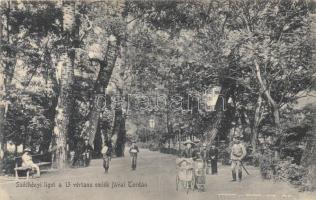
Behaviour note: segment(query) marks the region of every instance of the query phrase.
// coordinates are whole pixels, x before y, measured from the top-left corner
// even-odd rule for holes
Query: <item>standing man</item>
[[[200,157],[203,161],[204,167],[208,168],[207,167],[207,162],[209,154],[209,151],[207,149],[207,145],[204,143],[203,142],[202,148],[200,152]]]
[[[243,158],[246,156],[246,149],[244,145],[242,144],[240,140],[242,138],[239,136],[235,136],[234,138],[232,147],[231,152],[231,162],[232,174],[233,180],[231,181],[236,181],[236,169],[238,172],[238,178],[240,182],[242,179],[242,163],[241,163]]]
[[[209,152],[209,159],[211,166],[211,172],[212,176],[213,174],[217,174],[217,170],[218,154],[218,149],[214,146],[216,145],[212,144],[210,149]]]
[[[132,160],[131,159],[132,163],[132,170],[135,170],[136,169],[137,159],[137,155],[139,152],[139,150],[135,143],[135,140],[134,142],[133,140],[132,145],[129,151],[130,155]]]
[[[103,158],[103,166],[105,170],[105,173],[108,173],[108,171],[111,159],[112,149],[112,145],[111,141],[107,141],[103,147],[101,151]]]
[[[82,153],[84,160],[84,166],[89,166],[91,158],[91,153],[93,150],[93,149],[89,143],[89,141],[87,137],[84,141],[83,149],[83,153]]]

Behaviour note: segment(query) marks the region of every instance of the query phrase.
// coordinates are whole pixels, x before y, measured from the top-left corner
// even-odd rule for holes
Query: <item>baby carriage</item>
[[[206,168],[205,164],[202,159],[197,159],[195,162],[194,172],[195,176],[196,186],[199,192],[200,191],[205,191],[206,175]]]
[[[188,193],[190,189],[193,190],[194,190],[195,181],[194,170],[194,162],[192,158],[177,158],[176,161],[177,168],[176,183],[176,187],[177,191],[179,190],[180,186],[185,189],[187,193]]]

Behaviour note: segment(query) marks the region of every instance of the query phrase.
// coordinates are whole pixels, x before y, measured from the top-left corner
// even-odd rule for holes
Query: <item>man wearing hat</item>
[[[195,144],[190,140],[185,141],[183,144],[187,146],[186,147],[183,151],[182,150],[181,157],[188,158],[193,158],[195,160],[197,156],[196,153],[196,151],[192,148],[192,144],[193,145]]]
[[[89,152],[93,151],[93,149],[91,145],[89,143],[89,139],[87,138],[84,139],[83,152]]]
[[[218,149],[214,146],[216,145],[212,144],[210,149],[209,152],[209,159],[211,167],[211,174],[217,174],[217,169],[218,153]]]
[[[91,158],[91,153],[93,150],[92,146],[89,143],[89,139],[87,138],[85,138],[84,141],[83,149],[82,152],[83,150],[82,154],[84,157],[85,162],[84,164],[85,166],[89,166]]]
[[[40,178],[40,171],[39,166],[34,163],[32,159],[31,153],[31,149],[30,148],[26,148],[25,150],[24,148],[24,152],[22,156],[22,167],[29,167],[33,170],[36,170],[38,178],[39,176]]]
[[[105,170],[105,173],[108,173],[108,171],[111,159],[112,149],[112,145],[111,140],[107,140],[109,141],[106,141],[101,151],[103,158],[103,166]]]
[[[207,146],[205,142],[204,144],[203,142],[202,147],[200,151],[200,157],[203,161],[205,167],[207,164],[208,157],[209,155],[209,151],[207,150]]]
[[[233,180],[231,181],[236,181],[236,169],[238,172],[238,178],[240,182],[242,179],[242,172],[241,165],[242,160],[246,155],[246,149],[244,145],[240,142],[241,136],[238,135],[234,137],[233,144],[231,150],[231,155],[230,155],[232,163],[231,162],[232,174]]]
[[[135,141],[132,141],[132,146],[130,148],[129,152],[132,159],[131,162],[132,160],[132,170],[135,170],[136,169],[137,161],[137,155],[139,152],[138,146],[136,146]]]

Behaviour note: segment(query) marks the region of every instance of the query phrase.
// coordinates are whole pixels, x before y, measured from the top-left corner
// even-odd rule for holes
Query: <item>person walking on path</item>
[[[78,139],[78,141],[74,150],[74,156],[72,161],[72,165],[70,166],[75,167],[78,161],[80,161],[80,158],[83,152],[84,141],[82,139]]]
[[[91,145],[89,143],[89,139],[87,138],[85,138],[83,148],[83,154],[82,152],[83,159],[83,163],[85,167],[89,166],[90,165],[91,157],[93,149]]]
[[[22,156],[22,167],[28,167],[32,169],[32,170],[36,170],[38,178],[39,176],[40,178],[40,171],[39,166],[34,163],[32,159],[31,153],[31,149],[30,148],[26,148],[24,151],[23,155]]]
[[[105,170],[105,173],[108,173],[110,162],[111,161],[112,147],[111,141],[107,141],[109,142],[106,142],[101,151],[103,158],[103,166]]]
[[[209,160],[211,167],[211,174],[214,175],[212,174],[217,174],[218,170],[216,169],[218,169],[217,165],[218,159],[218,149],[214,146],[216,145],[212,144],[210,149],[209,152]]]
[[[129,151],[131,158],[132,166],[132,170],[135,170],[136,169],[137,161],[137,155],[139,152],[139,150],[135,143],[135,141],[133,141]]]
[[[233,180],[231,181],[236,181],[236,170],[238,173],[238,178],[240,182],[242,179],[242,163],[241,163],[243,159],[246,155],[246,149],[244,145],[242,144],[240,140],[242,138],[239,136],[235,136],[234,139],[231,151],[231,156],[230,154],[231,160],[231,164],[232,174]]]

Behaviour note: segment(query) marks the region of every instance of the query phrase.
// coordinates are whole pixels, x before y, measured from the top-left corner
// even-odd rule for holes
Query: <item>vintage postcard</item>
[[[316,1],[312,0],[0,0],[0,200],[9,200],[207,200],[316,200],[316,71],[315,67]]]

